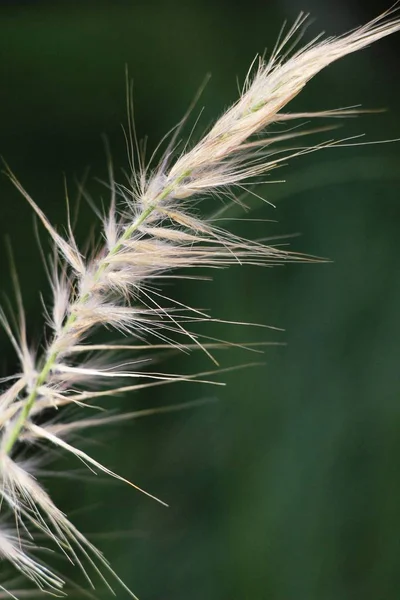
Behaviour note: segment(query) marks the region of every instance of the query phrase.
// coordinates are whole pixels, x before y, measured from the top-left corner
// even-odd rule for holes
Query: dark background
[[[138,420],[85,435],[81,445],[108,466],[171,504],[167,510],[129,488],[86,472],[73,460],[59,458],[50,466],[60,477],[45,480],[54,499],[105,553],[118,573],[142,600],[393,600],[399,597],[400,478],[399,473],[400,383],[398,362],[400,334],[399,221],[400,145],[390,144],[329,150],[295,160],[277,175],[288,182],[261,190],[277,209],[252,199],[253,218],[277,220],[273,223],[231,223],[235,232],[251,237],[301,234],[289,241],[292,249],[330,258],[333,262],[319,265],[291,265],[273,270],[240,267],[215,274],[213,283],[181,282],[168,291],[180,300],[204,307],[223,319],[263,323],[286,329],[282,332],[216,325],[206,333],[235,340],[286,342],[265,350],[265,366],[225,374],[226,388],[187,385],[166,387],[107,402],[124,410],[213,397],[220,401],[196,409]],[[106,178],[106,162],[101,133],[108,135],[117,171],[127,165],[121,125],[125,120],[124,64],[134,80],[135,118],[139,136],[148,135],[150,151],[182,116],[207,72],[213,73],[199,106],[205,106],[198,133],[237,98],[237,78],[242,81],[255,54],[272,47],[284,19],[292,23],[300,10],[310,11],[314,20],[304,39],[322,31],[338,35],[388,9],[387,3],[330,0],[222,1],[190,0],[186,2],[2,2],[0,6],[0,153],[54,224],[65,224],[63,172],[73,197],[75,183],[90,166],[86,187],[97,203],[107,194],[94,177]],[[400,33],[334,65],[318,76],[291,106],[291,110],[318,110],[360,104],[367,108],[388,108],[387,112],[344,121],[337,138],[366,133],[365,141],[400,138],[400,87],[398,75]],[[0,179],[1,223],[1,287],[7,295],[12,294],[4,240],[9,235],[21,279],[31,339],[39,344],[43,331],[40,293],[48,301],[49,291],[34,234],[32,212],[4,176]],[[213,367],[197,353],[189,357],[172,357],[161,364],[166,371],[188,373]],[[18,368],[5,334],[0,336],[2,376]],[[234,351],[221,353],[221,367],[260,359],[257,355]],[[77,231],[82,242],[95,217],[83,204]],[[77,568],[49,559],[76,583],[82,582]],[[74,468],[86,476],[74,481],[62,476]],[[99,587],[99,597],[111,597]]]

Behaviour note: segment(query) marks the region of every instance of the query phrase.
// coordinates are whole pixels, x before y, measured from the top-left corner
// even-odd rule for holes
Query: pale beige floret
[[[167,181],[177,181],[186,173],[186,179],[177,184],[174,193],[175,198],[182,198],[219,185],[228,185],[236,183],[237,177],[241,178],[241,157],[237,156],[243,149],[244,142],[254,135],[278,120],[292,119],[303,115],[279,115],[279,111],[289,103],[317,73],[333,62],[372,43],[381,38],[399,30],[399,21],[384,21],[388,13],[346,35],[317,42],[300,49],[288,59],[282,58],[281,54],[306,19],[302,15],[278,46],[268,62],[259,61],[259,67],[253,79],[250,74],[241,97],[216,123],[207,135],[190,151],[179,158],[168,175]],[[326,111],[315,113],[315,116],[338,116],[339,112]],[[249,177],[250,173],[245,168],[243,178]],[[263,172],[269,168],[268,162],[263,164]],[[308,113],[307,117],[312,117],[314,113]]]
[[[46,566],[31,557],[26,546],[22,545],[17,532],[11,533],[0,529],[0,565],[2,560],[6,560],[12,563],[18,571],[33,581],[40,590],[44,590],[55,593],[60,593],[64,585],[64,581],[59,577],[51,572]],[[4,589],[1,584],[0,589]]]

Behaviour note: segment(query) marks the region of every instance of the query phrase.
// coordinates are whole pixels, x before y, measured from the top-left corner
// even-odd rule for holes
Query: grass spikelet
[[[287,105],[317,73],[333,62],[399,30],[400,22],[393,10],[336,39],[319,37],[297,50],[291,47],[307,19],[301,14],[290,29],[282,35],[268,61],[260,59],[247,76],[240,98],[220,117],[199,142],[178,152],[176,144],[181,122],[157,166],[144,166],[133,150],[136,144],[131,116],[131,93],[128,85],[128,151],[132,172],[125,183],[116,182],[110,160],[109,169],[110,206],[100,218],[102,232],[98,242],[85,252],[78,247],[68,218],[65,237],[60,234],[6,165],[5,172],[33,210],[46,230],[53,248],[52,259],[47,267],[53,299],[46,311],[47,331],[45,348],[37,356],[27,341],[23,302],[17,279],[13,274],[18,317],[9,320],[1,310],[0,321],[15,350],[20,366],[14,377],[4,381],[0,399],[0,476],[1,486],[0,563],[10,562],[17,572],[42,591],[58,596],[66,594],[65,581],[35,557],[41,550],[34,541],[39,535],[85,574],[89,587],[95,588],[93,573],[113,592],[112,579],[133,596],[114,572],[105,557],[80,533],[37,480],[43,445],[70,453],[93,471],[109,474],[164,504],[162,500],[116,473],[73,444],[75,432],[102,424],[109,426],[123,420],[153,413],[149,410],[118,415],[101,412],[89,418],[85,409],[96,407],[96,398],[174,383],[204,381],[217,384],[211,376],[223,370],[185,375],[152,371],[151,352],[171,348],[178,352],[203,351],[218,365],[214,352],[236,344],[206,338],[190,329],[193,325],[216,321],[200,308],[186,306],[153,288],[153,281],[171,278],[175,269],[219,269],[234,265],[270,266],[315,259],[280,249],[277,245],[243,239],[216,225],[218,219],[202,217],[196,205],[203,196],[225,196],[230,203],[261,174],[268,174],[291,158],[338,144],[334,141],[289,148],[280,144],[317,131],[292,131],[282,135],[269,135],[270,124],[304,118],[335,118],[356,113],[354,109],[296,113],[283,112]],[[89,336],[100,326],[117,331],[122,338],[110,344],[90,344]],[[18,589],[0,580],[0,597],[23,598],[29,593],[18,582]],[[36,463],[21,459],[20,448],[29,446],[38,448]],[[122,352],[129,353],[126,363],[117,362]],[[160,410],[176,410],[182,407],[173,405]],[[260,349],[241,344],[252,351]]]

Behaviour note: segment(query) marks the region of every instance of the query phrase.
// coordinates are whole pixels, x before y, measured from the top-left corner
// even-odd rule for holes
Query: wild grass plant
[[[111,398],[119,393],[189,381],[208,381],[219,368],[213,364],[209,372],[186,375],[155,371],[149,358],[152,352],[168,349],[204,351],[215,364],[214,352],[230,343],[211,339],[194,331],[196,325],[214,320],[200,308],[187,306],[162,289],[163,281],[185,276],[196,278],[196,271],[186,273],[186,268],[222,268],[234,265],[272,265],[312,259],[261,241],[244,239],[223,228],[223,210],[219,206],[211,216],[203,216],[198,202],[207,196],[222,200],[224,208],[233,202],[244,204],[243,194],[255,194],[261,179],[296,156],[350,143],[347,139],[304,144],[303,137],[325,127],[308,130],[292,126],[308,118],[333,119],[358,113],[354,108],[296,113],[286,111],[286,106],[316,74],[333,62],[399,30],[400,21],[391,10],[375,20],[340,37],[324,39],[320,36],[298,49],[306,15],[301,15],[290,29],[283,29],[269,60],[257,59],[249,70],[239,99],[224,113],[197,143],[179,141],[189,114],[174,128],[146,163],[133,126],[131,87],[127,87],[128,124],[126,135],[130,171],[121,182],[116,180],[111,158],[109,162],[109,207],[96,207],[102,231],[82,249],[75,240],[73,218],[69,218],[60,234],[6,165],[5,172],[30,205],[50,238],[53,251],[45,261],[53,297],[51,306],[45,305],[46,334],[41,349],[37,351],[28,336],[22,294],[13,269],[16,304],[15,311],[1,311],[1,322],[15,350],[21,368],[15,376],[4,379],[0,403],[0,461],[1,495],[0,562],[11,564],[19,581],[0,580],[0,598],[26,596],[25,578],[35,584],[40,591],[60,596],[69,594],[69,581],[43,561],[43,547],[50,547],[66,557],[84,573],[90,589],[100,580],[113,593],[116,580],[123,594],[132,593],[116,575],[106,557],[73,525],[39,482],[40,467],[52,447],[72,454],[94,471],[106,473],[142,491],[156,501],[163,501],[112,471],[74,443],[77,433],[102,424],[111,427],[137,414],[110,414],[95,411],[97,398]],[[118,342],[93,343],[90,336],[101,326],[118,332],[122,338]]]

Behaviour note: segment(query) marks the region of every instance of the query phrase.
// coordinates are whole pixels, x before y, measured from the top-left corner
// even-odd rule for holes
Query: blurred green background
[[[330,258],[330,264],[290,265],[272,270],[239,267],[214,274],[214,282],[179,282],[167,291],[179,300],[210,309],[216,318],[262,323],[284,328],[285,332],[216,325],[205,333],[238,341],[270,341],[288,344],[267,348],[264,357],[236,350],[220,353],[222,368],[261,359],[266,365],[225,374],[226,388],[188,385],[171,386],[108,401],[108,405],[128,410],[213,397],[219,401],[196,409],[138,420],[85,435],[80,444],[106,465],[168,502],[168,510],[121,484],[85,472],[80,464],[59,457],[48,466],[60,476],[45,479],[52,496],[74,521],[105,553],[118,573],[142,600],[393,600],[400,597],[399,539],[400,527],[400,379],[399,374],[400,308],[400,148],[399,143],[329,150],[295,160],[277,175],[287,181],[261,190],[277,209],[251,198],[253,219],[273,219],[272,223],[231,223],[237,233],[251,237],[301,234],[289,240],[291,249]],[[94,180],[107,177],[102,133],[108,137],[117,171],[127,166],[121,123],[125,122],[124,70],[126,63],[134,82],[135,118],[139,137],[147,136],[150,151],[183,114],[207,72],[213,74],[198,107],[204,106],[198,134],[237,97],[237,80],[242,81],[255,54],[271,49],[284,20],[293,21],[302,8],[315,18],[304,38],[308,40],[321,30],[337,35],[379,14],[388,4],[335,0],[218,1],[199,0],[152,2],[2,2],[0,4],[0,153],[54,224],[65,224],[63,173],[67,178],[71,196],[89,166],[86,188],[97,202],[106,201],[106,190]],[[367,108],[388,108],[387,112],[344,121],[337,138],[365,133],[368,141],[400,138],[400,85],[398,75],[400,35],[338,62],[317,77],[291,106],[290,110],[317,110],[360,104]],[[5,294],[12,295],[4,239],[10,238],[22,283],[31,340],[43,341],[41,293],[46,301],[50,294],[35,237],[31,211],[4,176],[0,179],[1,223],[1,286]],[[201,355],[173,356],[160,365],[168,371],[189,373],[213,367]],[[5,334],[0,335],[2,376],[18,368]],[[96,221],[90,209],[83,204],[77,229],[81,241]],[[78,584],[83,580],[77,570],[50,557],[49,561]],[[77,482],[63,477],[69,468],[79,470]],[[103,599],[112,596],[99,585],[97,595]],[[0,565],[2,583],[6,566]],[[119,599],[128,596],[118,588]]]

